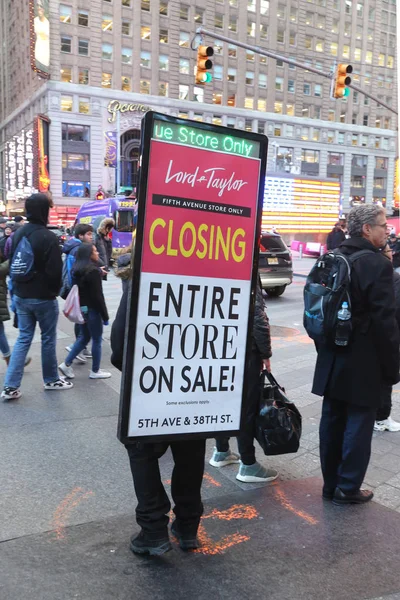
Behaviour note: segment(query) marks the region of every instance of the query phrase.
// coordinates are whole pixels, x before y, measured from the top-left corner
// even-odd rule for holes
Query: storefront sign
[[[121,441],[197,435],[210,438],[221,432],[229,436],[239,431],[242,401],[246,386],[246,362],[250,348],[252,300],[257,276],[257,259],[268,140],[261,135],[177,119],[150,112],[144,118],[144,141],[139,189],[139,208],[131,305],[129,311],[119,433]],[[224,145],[229,138],[231,146],[229,153]],[[183,126],[187,131],[183,140],[181,130]]]
[[[129,112],[139,112],[145,113],[151,110],[151,107],[145,105],[132,103],[123,103],[116,100],[113,100],[109,102],[107,109],[111,116],[108,118],[108,122],[111,123],[115,122],[116,118],[118,112],[122,113]]]
[[[32,69],[42,77],[49,78],[50,64],[50,33],[49,10],[49,0],[29,0],[30,18],[30,56]]]
[[[104,163],[106,167],[117,168],[117,131],[110,131],[108,132],[104,132],[105,138],[105,154]]]

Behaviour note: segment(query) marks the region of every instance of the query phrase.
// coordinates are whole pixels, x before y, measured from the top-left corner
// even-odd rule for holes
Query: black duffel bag
[[[290,402],[285,395],[285,390],[277,382],[271,373],[264,369],[261,375],[261,385],[260,402],[256,420],[256,438],[263,450],[265,455],[278,455],[297,452],[299,447],[302,428],[302,418],[300,413],[293,402]]]

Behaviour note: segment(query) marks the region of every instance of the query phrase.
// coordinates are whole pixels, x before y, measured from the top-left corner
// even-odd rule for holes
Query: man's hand
[[[271,372],[271,364],[270,359],[263,359],[262,361],[263,369],[268,370],[266,371]]]

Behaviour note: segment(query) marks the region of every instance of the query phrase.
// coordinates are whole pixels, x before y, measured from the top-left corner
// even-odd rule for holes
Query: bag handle
[[[265,369],[262,372],[263,377],[268,379],[268,380],[271,385],[275,385],[281,390],[285,393],[285,389],[281,386],[279,384],[275,378],[272,374],[272,373]]]

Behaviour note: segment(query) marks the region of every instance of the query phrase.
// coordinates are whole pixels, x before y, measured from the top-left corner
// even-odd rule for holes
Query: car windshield
[[[283,241],[279,236],[269,235],[261,235],[261,243],[260,250],[261,252],[274,251],[286,251],[287,249]]]

